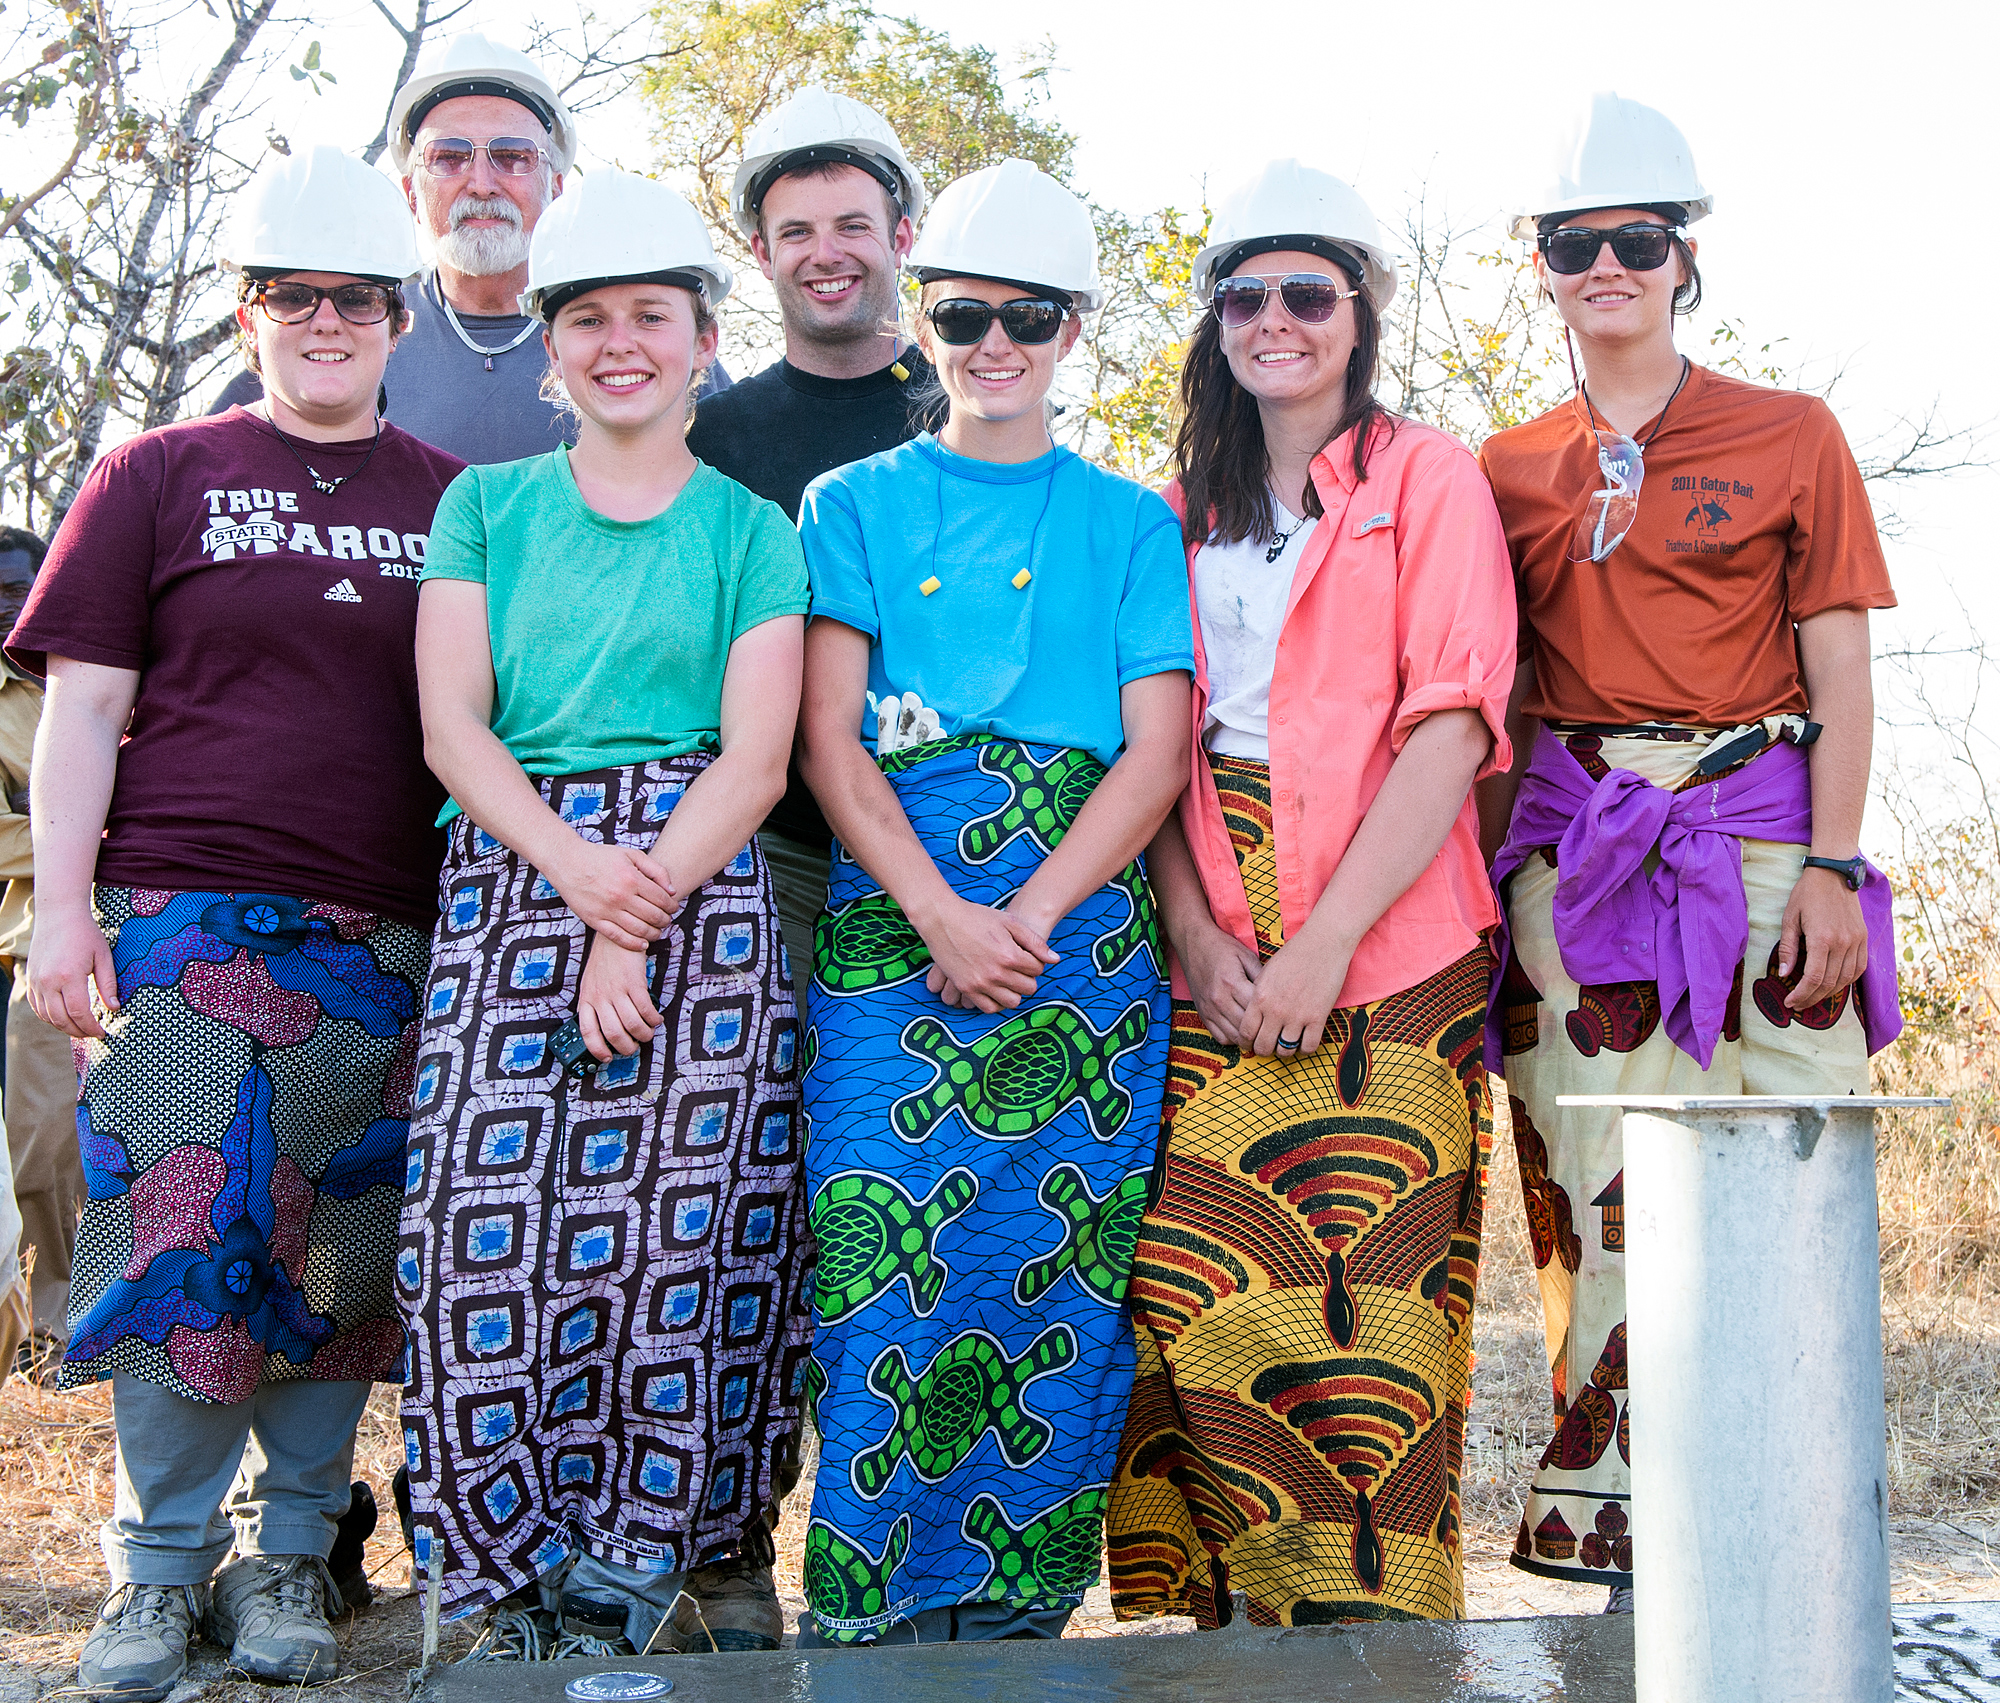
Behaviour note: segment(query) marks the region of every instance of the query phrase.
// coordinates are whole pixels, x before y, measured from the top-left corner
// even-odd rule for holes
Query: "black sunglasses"
[[[270,320],[283,324],[299,324],[314,317],[322,300],[332,300],[339,318],[356,325],[378,324],[389,316],[394,293],[384,285],[358,282],[323,288],[289,280],[260,284],[252,298]]]
[[[1607,230],[1585,227],[1563,227],[1539,236],[1538,246],[1550,270],[1563,275],[1583,274],[1595,264],[1604,244],[1608,242],[1619,265],[1633,271],[1651,271],[1663,266],[1671,253],[1674,231],[1669,227],[1647,223],[1634,223]]]
[[[420,160],[428,174],[440,178],[456,178],[472,171],[477,153],[484,152],[494,173],[501,176],[522,177],[532,174],[546,156],[545,150],[532,139],[516,137],[497,137],[482,145],[460,138],[435,139],[424,145]]]
[[[1070,311],[1052,300],[1023,298],[996,305],[972,298],[950,298],[934,303],[926,315],[940,340],[951,346],[970,346],[982,342],[995,318],[999,320],[1008,337],[1019,346],[1045,345],[1058,335]]]
[[[1286,313],[1301,324],[1321,324],[1330,320],[1341,302],[1360,293],[1354,289],[1343,289],[1335,278],[1321,273],[1293,273],[1275,282]],[[1215,286],[1211,305],[1223,326],[1237,329],[1255,323],[1263,314],[1273,281],[1255,276],[1225,278]]]

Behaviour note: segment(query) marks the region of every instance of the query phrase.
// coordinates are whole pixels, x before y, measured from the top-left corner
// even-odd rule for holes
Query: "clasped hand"
[[[1346,976],[1351,950],[1322,944],[1302,934],[1265,962],[1232,934],[1209,921],[1181,949],[1181,966],[1199,1014],[1216,1039],[1258,1056],[1292,1058],[1313,1055],[1324,1040],[1326,1023]]]
[[[922,933],[933,958],[925,986],[951,1007],[971,1007],[988,1014],[1016,1007],[1034,992],[1041,971],[1060,960],[1040,931],[1009,910],[995,910],[952,895]]]

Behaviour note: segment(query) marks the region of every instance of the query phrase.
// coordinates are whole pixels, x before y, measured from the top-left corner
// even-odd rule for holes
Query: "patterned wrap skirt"
[[[75,1118],[88,1193],[74,1255],[64,1387],[123,1373],[193,1399],[222,1404],[246,1400],[264,1380],[373,1380],[396,1375],[404,1340],[391,1280],[421,990],[430,944],[419,929],[351,908],[283,895],[97,887],[95,913],[111,944],[122,1011],[104,1022],[108,1038],[76,1046],[82,1088]]]
[[[799,1174],[798,1024],[768,869],[754,841],[690,897],[649,958],[650,985],[665,1026],[637,1051],[563,1083],[550,1041],[574,1010],[588,931],[542,874],[464,817],[453,823],[440,887],[442,911],[424,1007],[397,1278],[412,1337],[403,1416],[420,1566],[441,1546],[442,1602],[460,1612],[513,1592],[577,1550],[638,1572],[668,1574],[738,1553],[761,1524],[795,1437],[810,1328],[803,1288],[810,1260]],[[708,758],[700,754],[539,781],[542,797],[579,833],[603,843],[647,848]]]
[[[1492,1109],[1481,1050],[1490,960],[1483,946],[1404,992],[1361,1007],[1335,1009],[1319,1052],[1291,1060],[1250,1056],[1213,1038],[1192,1004],[1175,1001],[1161,1183],[1141,1226],[1131,1285],[1139,1370],[1111,1494],[1107,1539],[1114,1606],[1122,1619],[1179,1612],[1211,1628],[1231,1618],[1230,1593],[1244,1592],[1253,1624],[1310,1625],[1342,1620],[1453,1617],[1464,1612],[1459,1484]],[[1256,760],[1210,755],[1263,957],[1283,944],[1267,764]]]
[[[1630,1449],[1626,1351],[1622,1124],[1616,1108],[1558,1108],[1558,1095],[1695,1094],[1799,1095],[1868,1092],[1868,1045],[1851,989],[1797,1013],[1782,1003],[1792,985],[1777,974],[1777,937],[1806,847],[1739,841],[1750,935],[1710,1068],[1706,1072],[1665,1033],[1654,981],[1579,986],[1565,973],[1552,922],[1558,874],[1553,846],[1529,858],[1510,881],[1507,897],[1513,953],[1502,980],[1503,1058],[1513,1132],[1542,1297],[1557,1428],[1538,1467],[1512,1557],[1514,1566],[1538,1575],[1616,1586],[1631,1584]],[[1593,776],[1628,768],[1669,792],[1708,782],[1695,769],[1716,736],[1711,730],[1648,730],[1646,736],[1567,735],[1568,749]]]
[[[836,851],[809,999],[808,1173],[819,1254],[812,1392],[822,1445],[803,1571],[818,1631],[833,1642],[863,1642],[922,1610],[991,1602],[1028,1610],[1071,1610],[1097,1578],[1105,1495],[1134,1371],[1125,1297],[1132,1247],[1155,1154],[1166,1049],[1166,1000],[1150,893],[1137,861],[1075,908],[1050,937],[1059,958],[1020,1007],[992,1015],[947,1006],[925,986],[929,952],[898,906],[844,852]],[[996,906],[1028,881],[1106,772],[1089,754],[974,735],[923,743],[880,759],[914,830],[958,895]]]

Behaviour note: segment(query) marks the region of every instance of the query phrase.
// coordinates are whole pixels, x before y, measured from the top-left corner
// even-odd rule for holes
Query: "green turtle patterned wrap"
[[[823,1443],[807,1545],[806,1592],[822,1636],[860,1642],[923,1610],[977,1602],[1072,1608],[1096,1577],[1106,1490],[1132,1378],[1132,1344],[1122,1305],[1154,1157],[1165,1068],[1165,1000],[1154,910],[1141,866],[1130,866],[1071,912],[1049,942],[1060,957],[1018,1009],[989,1016],[946,1006],[924,986],[929,954],[898,906],[837,850],[829,906],[818,927],[807,1042],[811,1221],[820,1246],[815,1355],[804,1389]],[[896,752],[881,763],[923,845],[961,897],[1002,906],[1057,844],[1106,771],[1090,754],[967,735]]]

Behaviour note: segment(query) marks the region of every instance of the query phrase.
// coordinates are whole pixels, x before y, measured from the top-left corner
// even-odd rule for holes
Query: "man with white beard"
[[[519,294],[526,288],[529,237],[575,159],[576,125],[551,81],[529,57],[471,32],[425,47],[410,80],[396,93],[389,117],[389,151],[412,211],[427,237],[436,264],[407,296],[415,323],[397,345],[385,372],[386,418],[420,438],[471,463],[496,463],[544,453],[568,438],[569,415],[540,394],[548,363],[540,335],[542,322],[519,313]],[[246,370],[230,382],[212,411],[258,399],[262,385]],[[729,386],[720,362],[710,367],[703,395]]]

